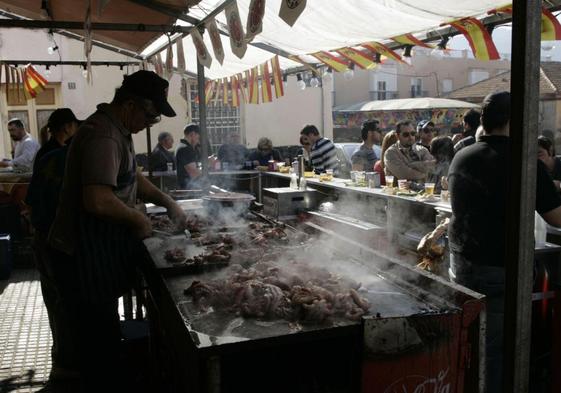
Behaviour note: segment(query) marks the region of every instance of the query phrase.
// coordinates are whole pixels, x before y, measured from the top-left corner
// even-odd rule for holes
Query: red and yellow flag
[[[318,52],[310,54],[317,59],[333,69],[338,72],[342,72],[348,69],[348,64],[343,60],[325,51],[320,51],[322,52]]]
[[[205,104],[209,105],[208,104],[213,97],[215,89],[215,82],[213,81],[207,81],[205,85]]]
[[[240,99],[245,103],[248,103],[248,94],[246,89],[247,83],[242,73],[239,73],[237,77],[238,87],[240,91],[241,95]]]
[[[260,64],[262,80],[261,86],[262,94],[262,102],[267,103],[272,101],[271,80],[270,72],[269,71],[268,62]]]
[[[450,24],[464,35],[468,41],[475,57],[480,60],[497,60],[501,58],[492,40],[491,36],[483,24],[478,20],[474,18],[466,18],[450,23]]]
[[[561,25],[555,16],[546,8],[542,8],[541,19],[541,40],[546,41],[557,40],[561,40]],[[512,14],[512,4],[507,6],[502,7],[489,11],[488,14],[504,13]]]
[[[432,49],[435,47],[422,41],[418,39],[411,34],[403,34],[405,35],[396,36],[391,38],[391,39],[400,44],[416,46],[424,47],[427,48]]]
[[[399,54],[394,51],[385,45],[377,42],[372,41],[368,43],[360,45],[373,52],[378,53],[381,55],[399,62],[405,63]]]
[[[358,66],[363,69],[374,69],[377,65],[373,60],[373,59],[364,53],[360,51],[353,48],[348,47],[346,48],[342,48],[335,51],[340,54],[340,55],[349,60]]]
[[[227,78],[223,78],[222,82],[223,90],[223,103],[224,105],[228,105],[229,103],[228,95],[229,89],[229,85],[228,80]]]
[[[238,107],[240,106],[239,97],[239,89],[237,77],[236,75],[232,75],[230,78],[231,87],[232,95],[232,106],[234,107]]]
[[[282,78],[282,74],[279,62],[278,55],[277,55],[271,59],[271,65],[273,77],[273,82],[275,90],[275,97],[278,98],[284,96],[284,87]]]
[[[252,68],[250,72],[249,73],[249,80],[248,78],[249,86],[249,103],[252,104],[259,104],[259,99],[258,76],[258,70],[257,66],[253,68]]]
[[[35,98],[39,92],[43,91],[48,82],[43,76],[42,77],[30,63],[24,68],[23,73],[23,80],[25,88],[26,96],[28,95],[33,98]]]

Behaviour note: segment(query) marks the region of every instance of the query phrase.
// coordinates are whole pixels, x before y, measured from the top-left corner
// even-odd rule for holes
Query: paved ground
[[[41,388],[48,377],[51,368],[50,349],[52,342],[46,309],[43,303],[38,274],[34,269],[15,269],[9,280],[0,280],[0,392],[35,392]]]

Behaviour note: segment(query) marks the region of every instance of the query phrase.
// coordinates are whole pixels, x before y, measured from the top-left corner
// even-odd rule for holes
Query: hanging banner
[[[561,40],[561,25],[555,16],[546,8],[542,8],[541,19],[541,41]],[[510,5],[494,9],[488,12],[488,14],[492,14],[503,13],[512,14],[512,5]]]
[[[169,81],[171,78],[173,74],[173,49],[171,44],[167,47],[166,54],[166,59],[164,73],[164,79],[165,79]]]
[[[213,81],[207,81],[205,84],[205,104],[209,105],[208,104],[213,97],[214,96],[215,88],[215,82]]]
[[[206,68],[210,68],[212,61],[212,59],[208,51],[201,35],[196,27],[190,30],[190,34],[197,52],[197,57],[200,63],[204,65]]]
[[[213,49],[214,55],[217,61],[222,65],[224,58],[224,51],[218,28],[216,22],[214,18],[213,18],[206,23],[206,28],[208,32],[211,42]]]
[[[304,10],[306,6],[306,0],[282,0],[281,7],[279,13],[279,17],[287,23],[288,25],[293,26],[296,21]]]
[[[400,44],[416,46],[424,47],[425,48],[434,49],[434,46],[433,46],[422,41],[418,39],[411,34],[405,34],[400,36],[392,37],[391,39]]]
[[[232,52],[239,58],[242,59],[247,49],[247,44],[244,38],[244,33],[239,13],[238,6],[236,0],[229,5],[225,9],[227,24],[230,36],[230,40]]]
[[[9,95],[12,88],[12,84],[11,71],[10,67],[8,64],[4,64],[5,75],[6,81],[6,98],[7,102],[11,102],[9,100]]]
[[[259,99],[258,76],[258,68],[254,66],[249,73],[248,84],[249,82],[249,103],[252,104],[259,104]]]
[[[238,76],[234,75],[230,77],[232,96],[232,106],[234,107],[238,107],[240,106],[239,87],[237,77]]]
[[[365,44],[361,44],[361,46],[373,52],[378,53],[381,55],[399,62],[407,64],[401,57],[401,56],[391,49],[383,44],[373,41]]]
[[[226,107],[229,103],[229,85],[228,80],[227,78],[223,78],[222,82],[223,90],[223,103]]]
[[[185,73],[186,71],[185,54],[183,44],[183,40],[184,39],[180,38],[176,41],[177,59],[177,67],[179,72],[181,73]]]
[[[27,100],[26,94],[25,93],[25,89],[23,83],[24,79],[22,74],[22,70],[19,68],[15,68],[14,70],[16,74],[17,82],[17,87],[18,101],[20,101],[23,99]]]
[[[161,53],[157,53],[152,57],[151,61],[155,69],[154,70],[158,76],[163,77],[164,69],[161,56]]]
[[[24,77],[24,83],[25,89],[30,96],[30,97],[35,98],[39,92],[43,91],[47,84],[47,80],[37,72],[35,68],[30,64],[25,67],[23,75]]]
[[[237,77],[238,85],[241,95],[241,99],[246,105],[248,102],[248,93],[246,89],[247,85],[247,81],[245,80],[244,75],[240,73]]]
[[[273,77],[273,83],[275,90],[275,97],[278,98],[284,96],[284,86],[282,78],[282,73],[280,67],[278,55],[275,55],[271,60],[271,65]]]
[[[343,60],[335,56],[334,56],[327,52],[322,51],[311,54],[314,57],[338,72],[342,72],[348,70],[348,63]]]
[[[246,32],[245,39],[248,43],[252,41],[255,36],[262,32],[262,24],[265,11],[265,0],[251,0],[248,16],[246,28]]]
[[[360,51],[353,48],[342,48],[335,51],[341,55],[355,64],[362,69],[367,69],[367,70],[375,68],[377,65],[372,58],[368,56],[364,53]]]
[[[483,24],[478,20],[474,18],[466,18],[461,20],[450,23],[450,24],[464,35],[470,45],[475,58],[486,61],[491,60],[497,60],[501,58],[492,40],[491,36]]]
[[[272,101],[271,78],[268,65],[268,61],[260,65],[262,78],[261,88],[262,92],[262,103],[268,103]]]

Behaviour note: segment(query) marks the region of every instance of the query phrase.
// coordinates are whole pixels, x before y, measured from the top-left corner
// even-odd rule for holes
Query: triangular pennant
[[[374,69],[377,65],[372,58],[368,56],[364,53],[358,50],[348,47],[350,48],[342,48],[335,51],[340,54],[340,55],[349,60],[358,66],[363,69]]]
[[[497,60],[501,58],[492,40],[491,36],[483,24],[478,20],[474,18],[466,18],[449,24],[462,33],[468,41],[475,57],[480,60]]]
[[[232,106],[234,107],[238,107],[240,106],[239,87],[237,77],[236,75],[232,75],[230,78],[232,95]]]
[[[183,44],[183,40],[184,39],[180,38],[176,41],[177,59],[177,67],[179,71],[179,72],[184,73],[186,72],[186,68],[185,55]]]
[[[212,60],[201,35],[199,32],[197,27],[191,29],[190,34],[197,52],[197,57],[200,63],[204,65],[205,67],[210,68]]]
[[[288,25],[293,26],[296,21],[304,10],[306,6],[306,0],[282,0],[281,7],[279,11],[279,17],[287,23]]]
[[[224,51],[218,28],[216,22],[214,18],[213,18],[206,23],[206,27],[210,38],[213,49],[214,55],[217,61],[222,65],[224,60]]]
[[[375,41],[363,44],[361,46],[371,51],[379,54],[386,57],[402,63],[407,63],[397,53],[385,45]]]
[[[273,77],[273,82],[275,89],[275,97],[278,98],[282,97],[284,94],[284,86],[282,78],[282,73],[280,67],[278,54],[271,59],[271,65]]]
[[[393,37],[391,39],[400,44],[407,45],[418,46],[432,49],[435,47],[422,41],[418,39],[411,34],[404,34],[399,36]]]
[[[245,38],[246,42],[251,42],[255,36],[262,32],[262,24],[265,11],[265,0],[251,0],[247,21]]]
[[[245,80],[244,75],[240,73],[237,78],[238,82],[238,86],[241,94],[241,99],[246,105],[248,102],[248,93],[246,88],[247,86],[247,80]],[[246,70],[246,74],[247,76],[247,72]]]
[[[327,52],[322,51],[311,54],[314,57],[325,64],[338,72],[342,72],[348,69],[348,63],[343,60]]]
[[[227,78],[223,78],[222,83],[223,90],[222,88],[223,95],[222,97],[223,99],[223,103],[226,107],[229,103],[229,93],[229,86]]]
[[[164,73],[164,78],[168,80],[168,82],[171,78],[173,74],[173,49],[171,44],[167,47],[166,54],[166,59]]]
[[[268,61],[260,65],[262,78],[261,79],[262,102],[267,103],[272,101],[271,80],[268,65]]]
[[[247,49],[247,44],[244,38],[244,33],[239,14],[238,6],[236,0],[226,7],[225,11],[230,38],[231,47],[232,51],[238,58],[242,59]]]
[[[161,53],[158,53],[154,55],[152,59],[152,64],[154,65],[156,74],[160,76],[161,77],[163,77],[164,72],[163,61],[162,63]]]

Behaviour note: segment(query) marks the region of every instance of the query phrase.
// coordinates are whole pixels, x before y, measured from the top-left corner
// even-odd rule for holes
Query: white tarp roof
[[[409,110],[436,109],[452,109],[459,108],[463,109],[474,108],[478,108],[478,105],[464,101],[440,98],[422,97],[424,98],[411,98],[361,102],[355,104],[338,106],[333,108],[333,112],[348,112],[371,111],[386,111]]]
[[[262,32],[253,41],[265,43],[294,55],[302,55],[322,50],[332,50],[371,41],[383,41],[400,34],[425,32],[439,28],[441,24],[469,16],[482,17],[490,10],[508,4],[508,0],[458,0],[442,2],[431,0],[344,0],[308,0],[306,8],[293,27],[289,27],[278,15],[282,0],[267,0]],[[208,73],[209,78],[225,77],[262,63],[274,55],[249,45],[244,59],[239,60],[229,49],[229,39],[223,36],[223,42],[226,54],[225,67],[219,67],[215,59]],[[198,5],[190,9],[189,15],[201,19],[224,0],[202,0]],[[190,72],[196,72],[195,54],[191,39],[188,37],[184,39]],[[237,0],[244,31],[251,0]],[[166,43],[167,37],[162,37],[144,51],[143,55]],[[216,17],[219,27],[226,29],[225,13],[221,12]],[[285,59],[281,64],[281,68],[286,69],[298,64]],[[205,40],[208,50],[212,55],[212,47],[206,33]],[[305,59],[312,61],[313,57]]]

